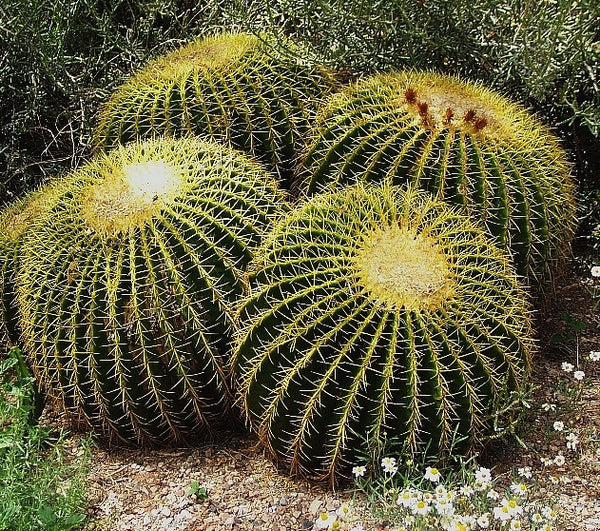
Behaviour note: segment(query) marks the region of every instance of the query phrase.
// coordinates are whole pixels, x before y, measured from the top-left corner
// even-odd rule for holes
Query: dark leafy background
[[[600,62],[600,3],[596,0],[370,0],[216,0],[212,2],[151,0],[3,0],[0,10],[0,203],[5,203],[53,175],[71,170],[89,156],[89,139],[98,108],[127,76],[152,58],[196,37],[230,28],[294,37],[333,66],[358,74],[408,67],[432,69],[478,80],[525,104],[560,136],[573,161],[579,186],[580,240],[600,249],[600,96],[598,66]]]

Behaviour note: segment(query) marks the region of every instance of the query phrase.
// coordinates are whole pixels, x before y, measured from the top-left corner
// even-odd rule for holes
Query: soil
[[[334,510],[343,503],[351,504],[353,521],[362,523],[365,530],[393,529],[389,523],[375,518],[364,496],[348,491],[332,491],[321,485],[302,480],[290,479],[265,458],[251,434],[236,434],[218,443],[195,448],[178,448],[166,450],[140,450],[100,446],[94,450],[88,481],[88,531],[170,530],[205,531],[230,530],[313,530],[316,516],[323,510]],[[491,467],[495,476],[518,467],[531,466],[540,486],[535,495],[559,508],[560,519],[557,528],[565,531],[600,530],[600,362],[583,361],[591,351],[600,351],[600,299],[593,300],[588,290],[595,285],[600,297],[600,278],[591,279],[588,267],[557,288],[552,304],[536,315],[539,351],[534,362],[534,380],[539,385],[532,398],[529,418],[519,434],[524,447],[517,442],[494,444],[479,462]],[[577,384],[572,375],[560,369],[564,360],[576,365],[578,356],[580,368],[585,368],[586,382],[581,393],[566,400],[565,393]],[[577,432],[580,442],[575,452],[566,448],[565,435],[571,432]],[[559,454],[566,456],[565,464],[544,466],[540,457],[552,458]],[[191,494],[189,487],[193,481],[206,488],[206,496]],[[572,323],[579,321],[585,323],[585,329],[576,331],[564,324],[569,315]],[[552,422],[561,419],[566,424],[563,432],[553,431]],[[558,405],[556,411],[546,411],[540,406],[545,403]]]

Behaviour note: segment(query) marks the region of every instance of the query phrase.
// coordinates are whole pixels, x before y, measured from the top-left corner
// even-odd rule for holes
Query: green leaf
[[[56,523],[56,516],[54,512],[50,507],[46,506],[42,506],[38,512],[38,517],[39,521],[42,525],[47,526]]]
[[[565,325],[574,330],[585,330],[586,324],[578,319],[574,317],[570,314],[566,312],[561,314],[561,319],[565,324]]]
[[[67,529],[72,529],[80,524],[86,519],[86,515],[82,513],[77,513],[69,516],[62,521],[62,527],[65,527]]]

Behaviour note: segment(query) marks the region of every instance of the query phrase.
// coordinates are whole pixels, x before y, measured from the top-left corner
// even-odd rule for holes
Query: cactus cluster
[[[290,471],[335,482],[362,455],[372,453],[365,436],[381,439],[384,433],[401,443],[401,456],[417,458],[426,455],[442,458],[450,451],[468,453],[493,432],[494,415],[507,405],[511,392],[522,389],[528,377],[531,347],[531,331],[525,294],[505,254],[468,218],[425,193],[409,188],[356,185],[328,194],[322,194],[301,205],[277,224],[253,262],[250,279],[252,290],[238,309],[240,328],[235,345],[234,368],[246,416],[273,458],[284,464]]]
[[[228,340],[232,330],[232,305],[242,293],[243,270],[283,200],[273,179],[257,165],[226,147],[196,139],[162,140],[129,144],[97,158],[69,176],[57,202],[38,217],[21,247],[21,267],[17,276],[17,293],[24,344],[38,380],[46,386],[49,394],[60,398],[66,409],[105,437],[128,441],[158,443],[206,437],[225,424],[231,412],[232,393],[226,372]]]
[[[292,472],[337,483],[364,454],[375,459],[378,448],[371,441],[394,440],[404,458],[441,460],[453,453],[470,454],[495,433],[500,414],[515,415],[514,399],[527,389],[533,343],[525,282],[540,288],[555,274],[574,230],[573,187],[566,158],[553,136],[523,109],[478,85],[432,73],[400,72],[370,77],[332,95],[339,88],[331,70],[282,55],[257,35],[225,34],[196,41],[153,61],[123,84],[102,109],[94,140],[97,155],[86,165],[17,203],[0,216],[0,341],[11,345],[19,339],[39,383],[77,419],[108,438],[140,443],[161,443],[205,438],[240,418],[234,407],[236,399],[271,456]],[[293,189],[298,204],[289,207],[280,185]]]
[[[279,54],[257,36],[244,34],[223,34],[193,42],[150,63],[115,92],[103,110],[95,135],[95,144],[100,149],[107,149],[130,140],[160,135],[180,136],[188,134],[205,135],[226,143],[257,158],[278,174],[284,184],[289,181],[318,102],[332,91],[336,83],[331,72],[323,67],[310,65]]]
[[[300,192],[310,194],[359,181],[376,182],[410,183],[450,203],[463,206],[469,215],[482,223],[498,245],[511,253],[518,273],[543,292],[543,283],[552,279],[567,251],[574,229],[574,212],[573,187],[566,156],[551,133],[526,111],[497,94],[471,82],[432,73],[398,72],[370,77],[333,96],[321,110],[313,140],[304,158],[296,185]]]

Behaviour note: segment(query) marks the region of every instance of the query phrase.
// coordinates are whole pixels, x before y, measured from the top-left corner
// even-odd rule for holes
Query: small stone
[[[286,496],[282,496],[279,500],[279,505],[282,506],[287,506],[289,503],[289,501],[287,497]]]
[[[318,499],[313,500],[313,501],[310,506],[309,509],[310,514],[315,515],[318,513],[322,505],[322,504],[321,500],[317,498]]]
[[[163,507],[160,512],[163,516],[167,517],[171,516],[171,510],[167,507]]]

